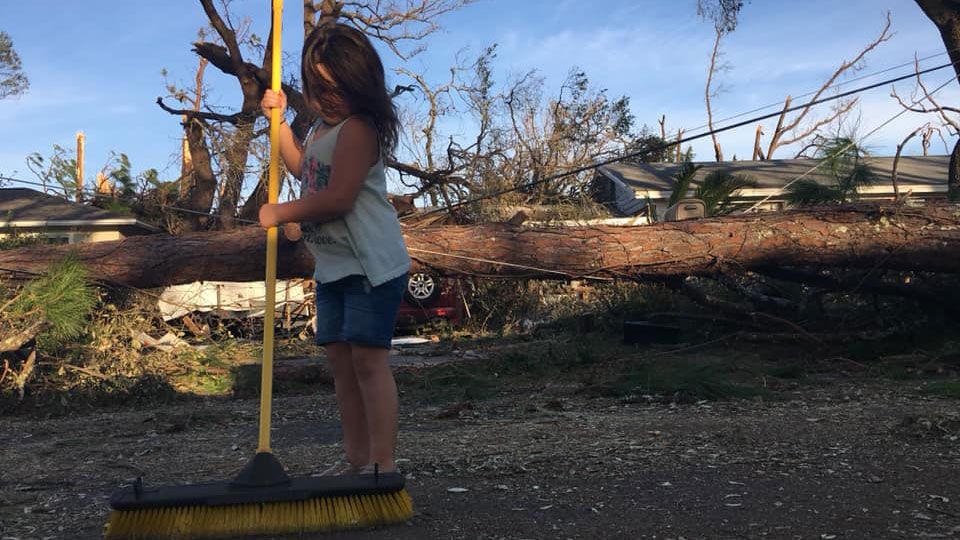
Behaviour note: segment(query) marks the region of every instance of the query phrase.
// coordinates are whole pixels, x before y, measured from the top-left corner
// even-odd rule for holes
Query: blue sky
[[[34,180],[24,161],[31,152],[49,153],[54,144],[72,147],[77,130],[87,133],[87,178],[100,168],[111,150],[128,154],[136,171],[151,167],[161,169],[161,177],[176,177],[180,132],[178,119],[160,110],[153,101],[165,93],[161,69],[166,68],[172,82],[190,81],[197,62],[189,47],[206,20],[198,1],[95,0],[68,2],[0,0],[0,29],[10,34],[32,85],[27,95],[0,101],[0,173]],[[703,88],[713,35],[711,25],[695,17],[695,0],[599,0],[593,1],[482,0],[442,18],[443,29],[428,39],[426,51],[404,63],[384,49],[382,55],[389,68],[402,65],[440,81],[460,50],[469,57],[492,43],[500,44],[494,75],[501,81],[534,68],[545,78],[547,93],[554,94],[572,67],[584,69],[593,83],[613,96],[628,95],[638,123],[654,126],[659,115],[666,114],[669,128],[693,128],[705,123]],[[724,43],[725,59],[732,69],[720,75],[725,91],[714,100],[715,116],[727,116],[816,89],[841,60],[849,58],[881,30],[887,9],[892,13],[894,37],[870,55],[862,75],[945,50],[935,28],[911,0],[755,0],[744,7],[739,27]],[[868,131],[900,110],[885,87],[862,95],[861,132]],[[864,142],[877,154],[891,154],[901,137],[928,119],[909,113]],[[268,0],[233,0],[235,17],[252,16],[254,32],[266,37],[269,20]],[[302,42],[300,2],[286,1],[284,49],[297,52]],[[753,146],[753,126],[720,135],[726,156],[748,157]],[[212,67],[206,71],[214,99],[225,106],[238,102],[239,92],[233,80],[215,76]],[[960,87],[953,85],[941,93],[941,102],[958,102]],[[712,159],[708,141],[693,143],[699,159]],[[946,70],[929,75],[929,84],[936,87],[950,76]],[[902,94],[909,94],[913,84],[899,84]],[[924,65],[945,63],[943,55]],[[943,144],[936,144],[933,152],[944,153]],[[449,130],[470,130],[450,123]],[[775,157],[792,157],[792,152],[784,151]],[[394,75],[391,84],[405,81]],[[915,143],[907,153],[920,151]]]

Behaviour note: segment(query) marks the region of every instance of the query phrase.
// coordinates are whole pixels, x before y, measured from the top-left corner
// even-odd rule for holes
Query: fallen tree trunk
[[[634,227],[605,226],[537,228],[497,225],[424,227],[405,229],[408,246],[418,268],[429,267],[442,274],[548,279],[619,278],[633,279],[648,276],[708,275],[771,266],[820,266],[894,269],[960,273],[960,205],[934,204],[922,207],[865,204],[774,213],[731,216]],[[104,282],[147,288],[204,280],[253,281],[263,279],[265,233],[256,227],[231,231],[192,233],[177,237],[154,235],[128,238],[120,241],[61,246],[40,246],[0,252],[0,271],[39,274],[51,264],[71,254],[86,265],[92,276]],[[281,241],[278,274],[282,279],[311,276],[313,260],[302,244]]]

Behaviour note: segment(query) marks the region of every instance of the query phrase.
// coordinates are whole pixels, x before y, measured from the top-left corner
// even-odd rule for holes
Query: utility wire
[[[423,217],[452,210],[473,203],[501,196],[508,193],[526,189],[562,178],[588,171],[635,157],[660,151],[671,147],[767,119],[824,103],[837,100],[882,86],[954,66],[952,62],[901,76],[889,79],[824,98],[812,101],[776,112],[756,117],[699,134],[682,138],[672,142],[665,142],[643,150],[629,153],[569,170],[515,186],[484,195],[464,200],[420,214]]]
[[[872,135],[884,127],[888,125],[905,113],[910,111],[910,108],[903,108],[903,109],[873,129],[862,137],[861,141]],[[781,193],[796,182],[804,178],[823,165],[827,160],[819,160],[814,166],[786,184],[781,189]],[[946,81],[924,97],[913,101],[910,105],[911,108],[924,100],[928,96],[932,96],[956,80],[956,76],[946,79]],[[774,194],[770,194],[754,204],[749,208],[742,213],[749,213],[774,196]],[[837,154],[842,154],[857,144],[857,141],[852,140],[837,151]]]
[[[643,155],[653,153],[688,142],[778,116],[857,94],[882,86],[954,66],[953,61],[944,64],[889,79],[771,113],[755,117],[698,134],[659,144],[641,151],[632,152],[576,168],[484,195],[467,199],[442,207],[419,214],[421,218],[441,212],[445,212],[474,203],[498,197],[508,193],[529,188]],[[227,219],[242,223],[257,223],[259,221],[230,216],[222,216],[170,205],[157,205],[162,209],[220,219]],[[47,187],[43,184],[6,176],[0,176],[0,180],[16,182],[21,184]],[[779,102],[743,113],[721,120],[733,119],[783,103]],[[903,67],[910,63],[904,63],[860,78],[865,78]],[[874,130],[870,134],[887,125],[908,110],[904,109]],[[96,192],[90,192],[94,197],[105,198],[112,198],[112,196]],[[813,171],[809,171],[786,185],[791,184]],[[943,55],[947,52],[925,57],[923,60]],[[955,78],[951,78],[934,92],[938,91]],[[838,83],[827,88],[840,86],[845,83]],[[803,95],[810,95],[819,92],[815,91]]]
[[[564,272],[486,259],[465,256],[447,253],[443,253],[419,249],[414,248],[410,251],[414,251],[437,256],[444,256],[459,259],[470,260],[476,262],[483,262],[551,273],[564,274]],[[866,138],[872,135],[898,118],[910,110],[909,108],[905,108],[900,111],[873,129],[861,138],[861,140]],[[956,77],[951,77],[924,97],[913,101],[910,106],[915,105],[927,97],[934,95],[956,79]],[[789,182],[781,189],[785,189],[794,183],[804,178],[822,165],[824,161],[820,161],[810,169]],[[0,180],[6,180],[15,181],[27,184],[38,185],[42,184],[17,179],[4,176],[0,176]],[[743,213],[749,212],[755,209],[769,199],[774,195],[769,195],[756,203]],[[188,209],[173,207],[166,207],[170,209],[208,215],[204,213]],[[131,285],[124,285],[130,289],[150,294],[149,292]],[[852,141],[839,151],[841,152],[845,151],[853,146],[856,142]],[[257,223],[254,221],[239,218],[233,218],[238,221],[250,223]],[[953,64],[948,64],[929,70],[930,72]],[[10,269],[0,268],[0,270],[7,271],[14,271]],[[97,196],[106,196],[98,193]],[[581,276],[584,277],[593,277],[591,276]],[[729,127],[722,129],[729,129]]]
[[[835,89],[862,80],[870,78],[911,65],[917,65],[921,62],[949,54],[948,50],[940,53],[930,55],[868,74],[838,82],[822,89],[823,93],[830,89]],[[717,124],[742,117],[751,114],[774,107],[782,107],[786,100],[781,100],[730,116],[722,118],[714,122]],[[800,99],[814,95],[821,91],[821,89],[810,91],[792,98],[793,99]],[[703,124],[694,128],[685,131],[695,131],[709,126],[709,124]]]

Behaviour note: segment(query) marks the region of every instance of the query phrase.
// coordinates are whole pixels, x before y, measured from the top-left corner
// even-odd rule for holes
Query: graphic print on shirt
[[[301,198],[325,188],[328,184],[331,169],[329,165],[323,164],[313,156],[308,156],[305,161],[301,182]],[[332,245],[338,243],[335,239],[324,233],[321,223],[305,222],[300,226],[305,241],[318,245]]]

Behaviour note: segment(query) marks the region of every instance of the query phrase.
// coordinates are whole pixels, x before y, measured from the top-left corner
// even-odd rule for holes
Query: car
[[[443,279],[432,273],[419,271],[410,274],[407,290],[401,303],[398,315],[397,325],[402,327],[419,326],[446,322],[452,326],[458,326],[462,321],[464,311],[459,281],[455,279]]]

